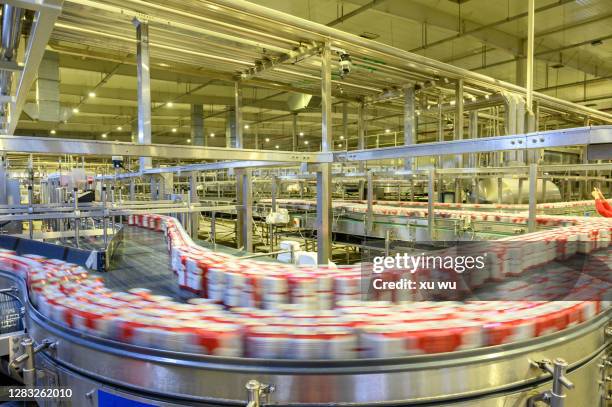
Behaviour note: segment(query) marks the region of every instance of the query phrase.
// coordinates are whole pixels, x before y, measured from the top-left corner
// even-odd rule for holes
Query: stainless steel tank
[[[502,178],[501,204],[513,204],[521,202],[524,203],[529,201],[529,185],[526,180],[521,183],[518,178]],[[493,178],[488,178],[478,181],[478,190],[479,202],[485,202],[498,203],[499,189],[498,179]],[[537,198],[539,203],[548,202],[558,202],[562,200],[561,194],[559,188],[552,182],[547,180],[537,179]]]

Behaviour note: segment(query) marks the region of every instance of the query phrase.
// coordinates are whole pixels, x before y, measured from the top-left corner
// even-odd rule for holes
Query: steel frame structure
[[[612,115],[545,95],[511,84],[241,0],[207,0],[199,2],[158,4],[139,0],[111,1],[81,0],[9,0],[3,2],[33,10],[37,13],[30,37],[4,136],[0,136],[0,151],[35,153],[142,157],[139,173],[104,179],[162,174],[166,172],[199,171],[228,168],[240,169],[239,203],[245,212],[252,198],[246,168],[261,166],[278,166],[309,163],[317,174],[319,263],[329,260],[331,229],[331,164],[403,158],[406,173],[415,169],[416,157],[456,155],[455,162],[462,166],[463,155],[468,154],[472,164],[475,153],[492,152],[515,152],[517,158],[526,151],[563,146],[597,146],[597,157],[601,157],[602,147],[612,146],[612,126],[599,126],[522,134],[526,126],[518,112],[525,108],[524,96],[539,107],[567,112],[606,124],[612,124]],[[12,137],[48,40],[73,42],[76,33],[80,44],[99,48],[102,41],[108,49],[117,51],[136,48],[136,65],[138,69],[138,143],[111,142],[32,137]],[[235,143],[227,148],[151,144],[151,101],[150,70],[155,56],[180,62],[186,67],[210,65],[205,74],[234,85],[234,106],[230,113],[234,126],[230,133]],[[247,84],[292,92],[321,95],[321,152],[243,150],[243,86]],[[430,87],[437,87],[454,95],[455,125],[453,142],[446,142],[438,136],[438,142],[417,144],[415,94]],[[404,115],[404,145],[386,148],[366,149],[363,112],[372,103],[381,104]],[[464,111],[469,104],[463,100],[468,94],[478,106],[501,101],[508,104],[506,127],[520,134],[480,138],[475,126],[470,127],[470,139],[464,139]],[[345,100],[343,121],[346,133],[346,101],[358,102],[358,151],[333,152],[332,104],[334,99]],[[332,78],[332,71],[338,67],[332,56],[335,52],[347,52],[362,64],[377,65],[367,74],[356,72],[341,80]],[[160,169],[148,169],[152,157],[167,157],[190,160],[214,160],[220,162]],[[250,247],[248,228],[239,223],[244,247]],[[310,83],[297,87],[292,84],[296,77],[309,79]],[[535,163],[530,161],[530,175],[536,174]],[[321,64],[310,61],[317,52]],[[430,184],[436,172],[427,171]],[[183,36],[184,32],[198,33],[195,37]],[[291,143],[296,146],[294,125]],[[392,105],[395,99],[400,99],[400,105]],[[245,223],[251,217],[244,213]]]
[[[31,10],[35,11],[34,21],[29,35],[29,39],[25,49],[24,62],[22,68],[16,70],[9,66],[8,69],[14,71],[14,75],[18,73],[18,80],[14,96],[6,100],[0,102],[9,104],[8,117],[4,123],[3,130],[6,134],[13,134],[16,128],[28,94],[37,74],[40,63],[41,62],[56,21],[62,10],[63,0],[2,0],[2,4],[8,4],[20,8]]]

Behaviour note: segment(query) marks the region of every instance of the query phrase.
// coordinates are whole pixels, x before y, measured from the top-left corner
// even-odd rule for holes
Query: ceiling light
[[[187,139],[187,143],[191,143],[191,139]]]
[[[92,91],[88,93],[88,95],[90,98],[94,98],[96,97],[96,93]]]
[[[116,130],[117,128],[117,131],[122,131],[122,129],[123,131],[122,126],[117,126]]]
[[[173,102],[170,101],[166,103],[166,106],[171,108],[172,106],[173,108]]]
[[[107,137],[107,133],[103,133],[101,136],[102,138],[106,138]]]
[[[345,137],[344,136],[340,136],[340,140],[344,140]]]
[[[178,132],[177,131],[177,129],[176,128],[172,128],[171,132],[172,131],[174,133]]]
[[[215,137],[215,133],[210,133],[210,137],[213,138]]]
[[[79,113],[79,109],[75,107],[75,108],[72,109],[72,112],[75,114]]]
[[[265,142],[269,142],[270,140],[270,138],[265,138]]]
[[[302,137],[304,136],[304,132],[299,132],[299,136]]]
[[[275,145],[275,148],[278,149],[279,149],[279,145]]]
[[[392,131],[389,129],[385,129],[385,133],[389,133]]]
[[[304,144],[307,145],[310,143],[306,140],[305,142],[304,140]]]
[[[50,131],[50,134],[54,135],[55,133],[56,135],[56,129],[55,131],[54,129]]]
[[[342,147],[342,143],[338,143],[338,147]]]
[[[244,129],[249,129],[249,125],[247,124],[245,124],[244,127]]]

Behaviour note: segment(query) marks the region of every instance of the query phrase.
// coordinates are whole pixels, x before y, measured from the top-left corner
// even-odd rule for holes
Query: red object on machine
[[[608,201],[604,199],[596,199],[595,202],[595,206],[597,211],[601,216],[609,218],[612,218],[612,207]]]

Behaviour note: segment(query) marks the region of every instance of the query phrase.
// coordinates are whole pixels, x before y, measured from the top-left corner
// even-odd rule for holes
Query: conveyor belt
[[[100,250],[104,248],[103,240],[101,236],[90,236],[86,237],[79,238],[79,247],[88,250]],[[48,240],[48,242],[61,245],[74,247],[75,246],[73,238],[67,238],[62,241],[58,239],[56,240]]]
[[[365,405],[398,405],[397,400],[443,405],[490,407],[494,404],[475,401],[476,397],[501,399],[495,405],[518,404],[506,398],[540,386],[548,388],[539,371],[529,368],[529,360],[540,360],[543,354],[568,360],[568,377],[576,383],[576,390],[568,394],[568,406],[595,406],[598,395],[597,366],[608,343],[603,331],[609,320],[609,312],[593,315],[593,304],[585,304],[580,318],[589,319],[558,332],[482,348],[470,348],[433,354],[399,355],[384,352],[381,357],[366,356],[361,360],[347,359],[321,360],[317,356],[307,359],[308,352],[321,349],[319,342],[304,345],[304,330],[290,331],[284,345],[273,338],[272,349],[298,349],[303,360],[269,359],[263,356],[257,361],[249,352],[259,350],[257,335],[245,337],[251,345],[244,353],[194,353],[182,346],[191,343],[192,333],[184,330],[138,329],[138,336],[127,337],[104,334],[107,312],[94,314],[94,305],[82,310],[72,297],[55,303],[67,311],[51,313],[41,290],[35,301],[41,305],[42,313],[28,302],[29,327],[36,344],[46,339],[58,343],[53,352],[45,353],[51,362],[71,370],[69,379],[74,380],[73,366],[90,380],[148,397],[175,395],[181,399],[172,405],[193,401],[227,405],[244,405],[244,384],[253,379],[278,386],[273,401],[282,405],[311,405],[324,406],[340,404]],[[135,278],[126,285],[147,286],[161,294],[176,284],[167,265],[169,261],[162,233],[149,231],[146,227],[161,229],[162,224],[140,219],[144,229],[126,228],[126,240],[116,264],[119,268],[109,274],[100,275],[107,280],[107,286],[116,289],[116,278],[124,285],[128,278]],[[25,292],[25,281],[34,282],[37,266],[7,252],[3,266],[14,271],[2,272],[2,277],[18,283]],[[419,336],[431,344],[456,344],[455,334],[462,340],[477,339],[478,325],[471,323],[459,330],[453,329],[441,336]],[[221,338],[210,333],[224,333],[224,344],[240,347],[244,343],[227,324],[207,320],[202,338]],[[542,332],[558,321],[557,306],[534,319],[533,326]],[[169,237],[175,244],[188,238],[175,220],[167,219],[171,227]],[[175,327],[163,318],[175,311],[165,308],[170,313],[149,322],[154,327]],[[389,342],[379,335],[373,339],[386,342],[384,349],[398,349],[393,335]],[[17,274],[25,264],[31,264],[27,280]],[[200,259],[213,254],[200,250],[192,253]],[[82,275],[76,273],[74,282],[87,286]],[[65,275],[60,268],[47,278],[55,278]],[[94,330],[82,322],[99,320]],[[333,350],[345,343],[343,338],[332,347],[321,348]],[[369,332],[374,336],[380,331],[375,325]],[[311,392],[313,388],[324,388],[325,392]],[[398,386],[397,383],[412,383],[412,386]],[[135,299],[133,305],[141,304],[142,300]],[[236,321],[238,309],[230,321]],[[211,257],[214,265],[220,259]],[[189,238],[189,247],[196,246]],[[85,388],[93,389],[91,381]],[[533,315],[527,309],[524,315]],[[251,316],[242,317],[251,322]],[[51,319],[48,315],[61,317]]]
[[[111,265],[111,271],[106,273],[98,273],[105,279],[107,288],[119,291],[125,291],[137,287],[151,289],[155,294],[168,296],[176,300],[183,301],[197,296],[179,288],[175,276],[170,269],[170,257],[162,234],[151,230],[126,225],[124,239]],[[589,259],[582,255],[578,255],[568,261],[552,263],[538,267],[501,284],[488,283],[473,292],[471,298],[477,300],[493,300],[501,298],[510,299],[510,294],[500,294],[507,290],[516,291],[517,299],[527,299],[538,300],[543,299],[541,291],[536,289],[530,291],[530,287],[541,287],[543,282],[538,280],[543,275],[558,275],[563,274],[570,280],[578,281],[581,274],[588,264],[597,261],[595,257]],[[604,279],[601,283],[601,289],[610,288],[610,280]],[[199,241],[198,244],[203,246],[207,243]],[[611,289],[606,296],[612,295]],[[579,298],[584,301],[590,298]],[[567,293],[563,292],[561,298]]]
[[[125,226],[124,238],[111,264],[111,271],[104,273],[96,273],[104,278],[107,287],[114,290],[125,291],[135,287],[151,289],[155,294],[168,296],[178,300],[184,300],[195,296],[179,289],[176,278],[169,267],[169,255],[163,235],[157,232],[135,227]]]

